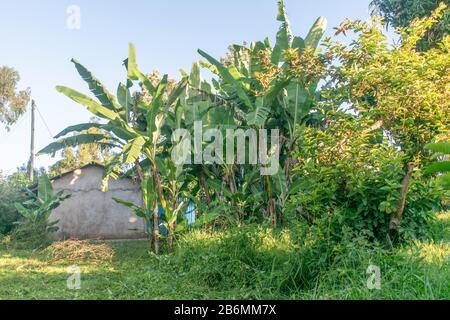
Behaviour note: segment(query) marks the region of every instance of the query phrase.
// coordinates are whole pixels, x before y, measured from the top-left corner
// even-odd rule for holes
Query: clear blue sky
[[[21,74],[20,88],[31,87],[32,94],[53,135],[70,125],[88,121],[91,115],[81,107],[55,91],[55,85],[65,85],[87,93],[88,89],[70,62],[73,56],[89,68],[111,91],[115,92],[119,82],[124,80],[125,74],[122,62],[126,57],[128,41],[136,44],[138,63],[143,72],[148,72],[155,69],[178,78],[180,68],[188,70],[192,62],[200,59],[196,49],[201,48],[216,57],[224,55],[229,44],[261,40],[268,35],[273,39],[278,27],[276,20],[276,0],[160,0],[129,0],[125,1],[97,0],[93,1],[81,0],[61,1],[47,0],[2,1],[0,5],[0,64],[16,68]],[[345,17],[363,19],[369,18],[369,0],[285,0],[294,33],[304,36],[318,16],[323,15],[329,20],[328,35],[333,33],[332,27],[337,26]],[[0,127],[0,171],[12,173],[18,166],[27,162],[29,157],[29,128],[30,116],[28,112],[9,132]],[[81,10],[81,30],[69,30],[66,25],[68,15],[66,11],[69,5],[78,5]],[[37,150],[52,142],[52,138],[38,116],[36,132],[36,146]],[[48,166],[56,160],[45,156],[36,158],[36,166]]]

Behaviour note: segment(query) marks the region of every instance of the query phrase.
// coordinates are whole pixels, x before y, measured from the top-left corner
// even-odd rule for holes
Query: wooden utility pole
[[[28,165],[28,177],[30,181],[33,181],[34,169],[34,158],[35,138],[35,102],[33,99],[31,102],[31,134],[30,153],[30,157]]]

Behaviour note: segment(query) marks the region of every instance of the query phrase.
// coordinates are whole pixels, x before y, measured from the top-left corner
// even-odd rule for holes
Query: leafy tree
[[[436,10],[440,3],[450,4],[448,0],[374,0],[371,4],[374,14],[381,14],[384,18],[388,25],[390,25],[396,28],[403,28],[407,27],[412,23],[414,19],[421,18],[431,15]],[[420,41],[418,45],[418,49],[425,50],[440,42],[442,38],[450,33],[450,10],[447,8],[439,21],[436,21]]]
[[[311,225],[325,221],[337,238],[345,232],[351,230],[361,233],[370,239],[384,241],[389,233],[391,218],[397,213],[399,202],[402,198],[401,192],[404,169],[405,154],[389,143],[389,139],[379,130],[380,123],[366,122],[366,119],[343,112],[328,112],[326,129],[319,127],[306,127],[302,129],[294,152],[296,161],[294,168],[295,178],[290,190],[291,194],[287,202],[287,214],[290,220],[300,219]],[[433,219],[432,211],[439,207],[442,193],[433,182],[423,178],[420,169],[413,173],[403,212],[404,220],[399,231],[403,239],[417,237],[426,235],[426,225]]]
[[[15,203],[19,203],[28,199],[27,195],[24,191],[26,187],[38,181],[39,177],[45,174],[45,168],[34,168],[34,180],[32,183],[28,178],[28,170],[26,165],[17,168],[15,172],[9,175],[4,176],[0,170],[0,234],[7,234],[14,230],[16,224],[22,217],[15,207]]]
[[[446,36],[433,48],[425,52],[418,52],[417,43],[435,22],[441,18],[446,7],[442,4],[431,16],[416,20],[414,24],[399,30],[401,42],[392,47],[388,44],[380,23],[376,19],[366,22],[345,20],[337,29],[339,33],[351,30],[357,34],[356,40],[347,45],[327,39],[325,44],[336,63],[330,70],[330,82],[323,88],[322,95],[325,99],[322,103],[324,108],[337,112],[345,110],[348,116],[369,127],[378,123],[378,135],[373,138],[371,147],[375,152],[381,142],[387,140],[397,153],[403,155],[398,158],[402,161],[403,179],[394,184],[390,183],[385,188],[398,188],[390,199],[380,203],[380,209],[392,211],[389,228],[395,236],[402,228],[402,220],[409,219],[420,228],[424,226],[427,220],[424,216],[439,206],[439,200],[442,194],[433,188],[433,183],[424,179],[421,170],[429,161],[428,152],[424,146],[433,140],[435,136],[447,136],[450,122],[449,89],[448,91],[450,61],[448,53],[450,42],[450,36]],[[420,201],[412,206],[412,199],[429,199],[426,201]],[[333,124],[332,119],[327,118],[328,128]],[[419,193],[410,197],[408,192]],[[360,180],[358,188],[365,183]]]
[[[339,102],[341,106],[347,106],[361,117],[382,122],[381,130],[390,138],[392,143],[406,153],[405,161],[420,164],[428,159],[423,147],[437,135],[447,134],[450,123],[449,87],[450,79],[450,35],[445,36],[434,48],[425,52],[416,52],[417,42],[442,15],[445,7],[441,6],[431,16],[416,21],[416,23],[400,31],[401,43],[391,48],[378,22],[345,21],[339,30],[353,30],[358,38],[348,46],[338,42],[327,42],[327,46],[334,59],[340,64],[331,75],[334,82],[330,94],[331,99]]]
[[[0,68],[0,124],[4,124],[8,130],[9,126],[15,123],[19,117],[26,112],[26,107],[30,98],[30,90],[28,89],[20,91],[17,91],[17,85],[20,80],[20,77],[18,72],[12,68],[4,66]]]

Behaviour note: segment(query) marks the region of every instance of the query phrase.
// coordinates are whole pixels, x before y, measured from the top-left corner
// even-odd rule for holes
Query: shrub
[[[389,229],[390,216],[395,213],[400,196],[401,182],[404,175],[403,165],[404,155],[386,142],[374,143],[379,137],[375,134],[362,134],[359,128],[348,130],[345,123],[329,127],[326,131],[312,128],[305,129],[301,138],[297,154],[296,176],[292,195],[288,202],[288,215],[292,219],[302,218],[311,223],[325,218],[339,229],[346,225],[355,231],[364,233],[369,239],[386,239]],[[434,217],[433,211],[439,209],[442,193],[432,180],[426,181],[418,168],[414,173],[407,197],[405,212],[405,218],[399,231],[403,239],[425,236],[427,223]]]
[[[38,178],[37,195],[30,190],[28,192],[30,199],[22,203],[15,203],[16,210],[22,215],[24,219],[17,222],[18,227],[12,232],[11,237],[12,241],[17,248],[40,248],[49,244],[48,233],[54,232],[59,229],[56,225],[58,221],[49,222],[48,219],[52,211],[58,207],[61,202],[71,196],[64,194],[64,191],[54,192],[50,181],[47,175],[43,174]]]
[[[24,220],[11,232],[10,237],[10,247],[16,249],[41,249],[47,247],[51,243],[48,237],[47,229],[47,225],[46,221],[40,220],[35,222],[30,220]]]
[[[20,220],[20,215],[15,207],[15,203],[24,201],[26,197],[22,191],[21,193],[21,189],[24,185],[24,180],[19,175],[15,175],[7,177],[2,177],[0,173],[0,234],[6,235],[11,232],[14,227],[14,223]]]

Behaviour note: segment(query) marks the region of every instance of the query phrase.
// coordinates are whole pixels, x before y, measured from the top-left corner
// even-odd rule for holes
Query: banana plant
[[[189,77],[189,82],[184,94],[180,100],[179,119],[177,126],[188,130],[193,137],[196,122],[201,122],[203,131],[212,128],[221,131],[224,138],[227,129],[234,129],[238,127],[236,123],[236,115],[233,108],[229,108],[226,101],[222,99],[208,83],[202,79],[200,71],[200,66],[197,62],[192,65]],[[213,190],[209,187],[208,180],[215,179],[212,172],[223,172],[224,167],[216,164],[197,164],[193,163],[184,167],[193,175],[197,177],[196,181],[201,191],[198,195],[203,196],[208,205],[212,203]],[[198,146],[194,144],[194,154],[203,150],[197,150]]]
[[[135,167],[140,181],[146,181],[147,176],[151,176],[157,197],[153,198],[151,205],[153,212],[153,225],[159,225],[159,204],[166,210],[167,206],[156,161],[164,139],[162,131],[167,119],[177,102],[187,83],[187,79],[183,78],[171,92],[167,92],[168,78],[166,74],[155,86],[139,69],[136,62],[136,53],[134,45],[130,44],[125,65],[127,69],[127,79],[125,84],[119,84],[117,91],[117,98],[109,92],[101,82],[93,76],[91,72],[76,60],[72,60],[79,74],[88,85],[91,92],[97,100],[70,88],[59,86],[55,89],[74,101],[84,106],[92,113],[106,122],[102,124],[81,124],[68,127],[56,136],[57,140],[41,150],[38,154],[52,154],[66,147],[73,147],[88,143],[93,143],[120,151],[107,168],[104,180],[104,188],[106,192],[108,177],[116,177],[120,174],[116,169],[120,163]],[[150,102],[134,99],[129,92],[135,81],[139,81],[151,97]],[[159,253],[159,228],[153,228],[153,232],[155,252]],[[102,130],[103,134],[86,134],[80,133],[94,126]],[[145,159],[149,165],[149,173],[143,171],[141,164]]]
[[[23,203],[16,203],[15,206],[18,212],[26,219],[34,223],[45,221],[47,224],[47,232],[55,232],[59,229],[56,225],[58,221],[49,222],[48,219],[52,211],[58,207],[59,207],[62,202],[70,197],[70,195],[64,193],[64,191],[54,192],[50,181],[47,175],[43,174],[38,178],[37,194],[29,190],[28,193],[30,195],[31,199]]]
[[[425,148],[435,153],[434,158],[443,158],[442,161],[435,161],[425,168],[425,173],[428,174],[440,173],[441,174],[438,179],[443,188],[450,189],[450,161],[447,159],[450,155],[450,142],[440,142],[438,143],[434,143],[426,145]]]
[[[239,122],[241,128],[255,128],[280,129],[280,143],[281,155],[279,167],[285,169],[272,176],[268,176],[258,182],[264,186],[266,195],[267,211],[276,225],[276,210],[280,211],[287,194],[289,180],[285,177],[290,177],[290,155],[294,146],[297,134],[297,126],[306,124],[313,109],[320,77],[309,77],[306,71],[302,69],[300,62],[308,61],[308,58],[315,59],[320,52],[318,47],[326,28],[326,19],[322,17],[318,18],[305,38],[293,35],[287,15],[284,1],[280,0],[278,4],[278,10],[277,19],[281,24],[276,36],[275,46],[273,48],[268,39],[252,43],[249,47],[238,45],[231,46],[231,52],[225,61],[220,61],[201,50],[197,51],[206,61],[200,64],[215,74],[219,78],[212,81],[217,95],[233,109],[235,117]],[[234,173],[240,172],[242,168],[228,167],[224,169],[224,177],[229,177],[230,181],[239,179]],[[238,188],[245,183],[245,178],[240,181],[234,183]],[[230,183],[230,188],[232,193],[238,192],[237,188]],[[244,171],[250,171],[254,168],[246,167]],[[247,176],[244,172],[240,178]]]
[[[165,76],[157,83],[153,82],[141,72],[137,66],[135,48],[130,43],[128,57],[124,62],[127,70],[126,82],[118,85],[116,97],[85,67],[76,60],[72,60],[79,74],[86,82],[95,99],[67,87],[58,86],[57,90],[88,109],[92,113],[105,121],[101,124],[81,124],[69,127],[56,136],[57,140],[38,153],[53,154],[61,149],[87,143],[96,143],[101,146],[120,151],[107,167],[104,182],[105,191],[108,179],[118,177],[124,165],[133,168],[141,182],[151,180],[156,196],[151,203],[146,203],[147,209],[152,212],[152,225],[160,226],[158,211],[160,207],[170,216],[177,212],[178,205],[173,195],[184,187],[177,185],[177,192],[166,187],[171,182],[163,173],[167,168],[167,156],[173,147],[169,137],[174,129],[183,128],[193,131],[195,121],[202,120],[205,128],[214,127],[223,130],[229,128],[280,129],[282,138],[279,146],[281,150],[280,167],[285,167],[272,176],[256,177],[252,173],[259,168],[251,165],[186,165],[181,169],[191,173],[198,185],[196,197],[201,192],[209,204],[214,196],[225,199],[228,204],[237,205],[245,196],[263,197],[272,220],[276,223],[276,210],[280,211],[287,193],[290,149],[294,144],[296,133],[296,126],[305,124],[313,107],[318,80],[306,81],[303,70],[294,70],[295,63],[302,57],[315,56],[319,53],[318,45],[326,27],[325,18],[319,18],[304,39],[292,34],[283,1],[279,1],[277,19],[281,24],[276,36],[276,42],[273,48],[268,39],[252,43],[250,47],[234,45],[231,59],[221,62],[199,49],[200,54],[207,61],[193,64],[190,74],[182,73],[182,79],[174,89],[168,90],[169,77]],[[136,98],[131,93],[133,86],[137,81],[151,98],[146,100]],[[207,68],[217,75],[217,79],[212,79],[211,84],[201,79],[200,66]],[[159,228],[153,227],[154,251],[159,252]],[[83,132],[92,127],[100,128],[102,133],[88,134]],[[220,189],[212,187],[219,185]]]

